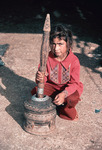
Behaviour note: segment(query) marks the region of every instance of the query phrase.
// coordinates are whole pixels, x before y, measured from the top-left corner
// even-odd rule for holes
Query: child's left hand
[[[54,102],[54,104],[58,105],[62,105],[64,102],[65,97],[65,93],[63,92],[58,94],[57,94],[53,102]]]

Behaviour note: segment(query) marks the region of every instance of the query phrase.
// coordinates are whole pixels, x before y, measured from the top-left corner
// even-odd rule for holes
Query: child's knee
[[[79,100],[74,100],[68,99],[67,101],[67,105],[70,107],[75,107]]]

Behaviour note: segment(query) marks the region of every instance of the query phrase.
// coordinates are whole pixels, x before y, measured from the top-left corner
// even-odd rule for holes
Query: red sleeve
[[[79,83],[80,81],[79,82],[80,78],[80,64],[78,59],[76,60],[75,61],[72,65],[71,68],[70,72],[71,70],[70,75],[70,81],[68,83],[67,87],[64,89],[68,91],[68,96],[74,93],[78,88]]]

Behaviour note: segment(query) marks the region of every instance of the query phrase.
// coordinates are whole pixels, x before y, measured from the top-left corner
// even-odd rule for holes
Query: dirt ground
[[[95,32],[94,33],[94,28],[91,23],[87,23],[79,17],[80,18],[77,23],[73,22],[67,23],[63,18],[59,20],[68,25],[72,29],[74,42],[73,43],[73,51],[75,55],[77,55],[80,61],[81,67],[80,79],[84,85],[84,91],[81,97],[82,101],[76,106],[79,116],[79,121],[69,121],[56,117],[56,130],[49,135],[44,136],[40,136],[32,135],[24,131],[22,126],[24,119],[23,115],[24,111],[23,102],[31,98],[30,90],[35,86],[35,75],[39,61],[39,56],[41,47],[42,37],[42,30],[45,17],[44,15],[41,19],[42,14],[36,14],[31,23],[31,18],[26,18],[24,23],[20,22],[22,20],[22,16],[18,22],[14,22],[19,18],[9,20],[7,28],[7,22],[5,22],[5,18],[1,19],[0,25],[1,29],[0,36],[0,51],[6,50],[5,55],[1,56],[2,60],[5,64],[4,66],[0,66],[0,98],[1,102],[0,109],[0,150],[64,150],[102,150],[102,112],[98,113],[95,113],[95,109],[99,109],[102,108],[102,67],[100,62],[102,54],[102,48],[101,44],[102,40],[100,31],[102,31],[97,24]],[[61,14],[59,11],[53,11],[52,22],[52,23],[58,22]],[[53,20],[54,16],[56,20]],[[13,16],[8,16],[11,18]]]

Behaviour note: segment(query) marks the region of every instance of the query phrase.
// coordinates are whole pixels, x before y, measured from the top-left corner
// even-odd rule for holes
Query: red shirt
[[[45,78],[45,85],[46,83],[51,85],[52,86],[57,90],[63,91],[63,90],[67,91],[68,95],[68,96],[72,94],[77,90],[79,94],[79,96],[80,96],[83,90],[83,85],[80,81],[80,64],[79,60],[72,52],[71,50],[69,54],[66,58],[66,59],[60,62],[56,60],[54,56],[50,50],[47,62],[47,72]]]

